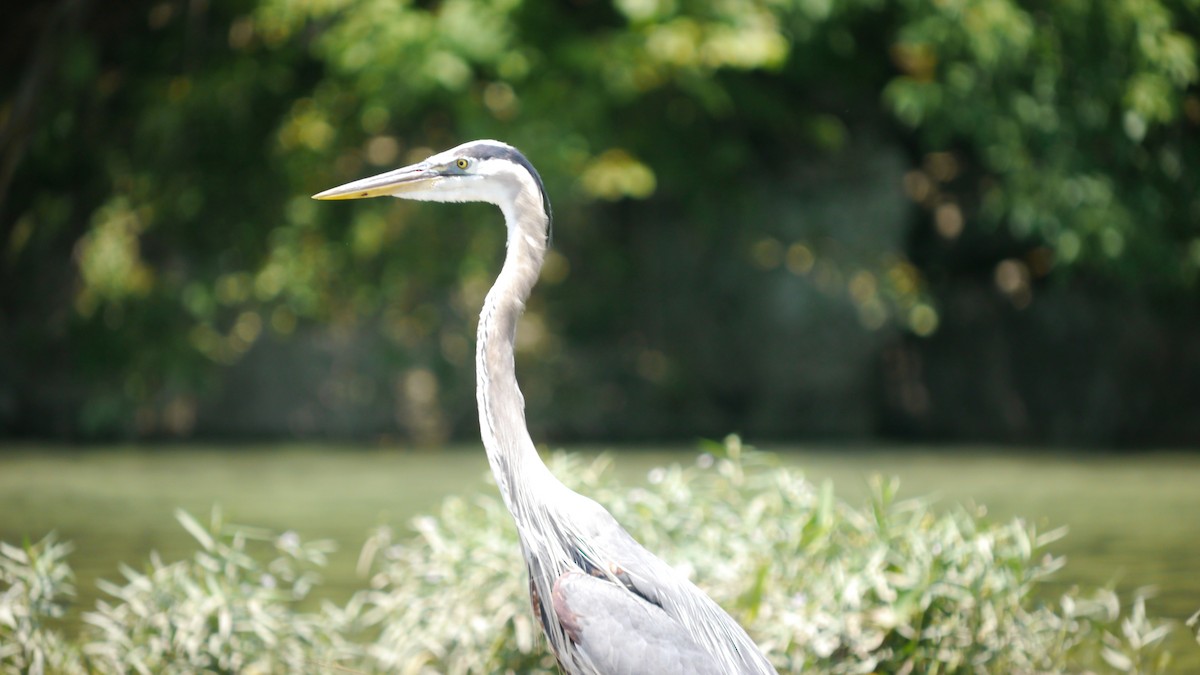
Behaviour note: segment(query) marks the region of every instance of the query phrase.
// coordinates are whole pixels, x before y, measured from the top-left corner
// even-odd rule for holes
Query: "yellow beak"
[[[390,196],[420,191],[429,188],[441,177],[424,162],[355,181],[323,191],[311,197],[317,200],[339,200],[358,199],[382,196]]]

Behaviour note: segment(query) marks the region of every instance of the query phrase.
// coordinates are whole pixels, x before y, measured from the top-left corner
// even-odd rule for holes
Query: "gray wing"
[[[602,550],[611,552],[606,572],[626,587],[635,597],[659,608],[698,644],[705,648],[721,666],[720,672],[748,675],[768,675],[777,673],[758,647],[739,624],[701,590],[652,553],[643,547],[605,512],[612,525],[596,535],[603,543]]]
[[[723,670],[714,657],[697,643],[688,631],[659,607],[608,580],[578,572],[565,572],[553,585],[552,602],[557,618],[573,645],[595,671],[613,675],[660,675],[673,673],[703,675],[721,675]]]

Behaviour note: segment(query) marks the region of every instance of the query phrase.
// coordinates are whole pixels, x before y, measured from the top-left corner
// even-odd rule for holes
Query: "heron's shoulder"
[[[555,612],[566,633],[588,663],[601,673],[685,673],[718,675],[725,672],[717,659],[695,640],[682,624],[666,615],[662,609],[606,580],[578,572],[566,572],[555,581],[552,595]]]

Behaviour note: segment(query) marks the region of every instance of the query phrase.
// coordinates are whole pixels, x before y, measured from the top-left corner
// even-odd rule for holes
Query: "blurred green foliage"
[[[984,232],[1003,232],[1005,259],[995,270],[995,284],[1015,305],[1028,304],[1033,282],[1079,271],[1127,287],[1190,298],[1200,277],[1200,162],[1196,3],[1192,0],[1034,3],[993,0],[675,2],[671,0],[558,3],[536,1],[155,0],[102,8],[85,0],[60,0],[19,13],[7,29],[0,113],[0,359],[0,417],[11,430],[81,435],[186,433],[221,366],[235,362],[256,344],[324,324],[335,340],[367,328],[383,336],[386,371],[406,373],[398,384],[375,374],[331,382],[329,396],[356,399],[441,381],[445,396],[466,398],[470,327],[503,245],[500,226],[467,227],[463,223],[499,218],[484,207],[433,210],[407,204],[318,205],[307,195],[475,137],[499,137],[523,149],[544,175],[560,224],[544,282],[525,319],[523,350],[537,353],[530,404],[555,398],[537,389],[538,372],[557,373],[571,390],[593,390],[612,363],[589,364],[563,347],[617,342],[629,369],[669,387],[673,364],[630,327],[646,323],[629,305],[628,249],[641,245],[637,228],[660,221],[673,240],[665,255],[704,270],[696,295],[747,296],[746,273],[781,266],[853,304],[866,331],[891,325],[924,337],[939,327],[936,292],[946,247]],[[902,248],[866,255],[819,238],[795,239],[770,216],[776,196],[794,194],[813,161],[855,161],[878,144],[904,147],[910,164],[902,180],[916,230],[933,233],[935,254],[913,258]],[[681,399],[699,383],[676,377],[673,392]]]
[[[897,500],[895,481],[877,481],[867,504],[855,507],[836,499],[829,484],[816,485],[732,437],[710,445],[694,465],[652,470],[650,485],[629,492],[613,482],[607,457],[588,463],[558,455],[552,463],[555,473],[600,500],[646,544],[676,562],[744,625],[781,672],[863,673],[872,672],[1166,672],[1172,663],[1164,642],[1173,626],[1147,616],[1140,598],[1125,608],[1110,590],[1049,592],[1044,584],[1064,562],[1044,550],[1062,531],[1043,533],[1024,521],[989,522],[978,509],[933,510],[925,500]],[[60,673],[312,672],[344,668],[366,673],[553,673],[556,669],[530,611],[515,529],[495,492],[475,499],[449,498],[437,515],[418,517],[407,534],[381,528],[366,542],[359,562],[369,585],[341,606],[327,601],[317,610],[300,609],[330,546],[328,542],[303,542],[293,533],[273,534],[214,520],[207,528],[183,512],[177,516],[200,545],[192,559],[122,568],[123,582],[102,584],[109,598],[98,602],[77,639],[65,639],[51,620],[70,598],[67,547],[51,538],[22,549],[0,544],[0,646],[0,673],[36,672],[39,662]]]

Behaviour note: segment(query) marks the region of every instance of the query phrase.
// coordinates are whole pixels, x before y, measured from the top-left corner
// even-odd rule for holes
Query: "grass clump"
[[[20,548],[0,541],[0,673],[24,673],[65,672],[74,669],[79,660],[78,650],[54,628],[66,613],[69,598],[74,597],[73,574],[65,560],[72,547],[50,534],[36,545]]]
[[[293,531],[277,535],[254,528],[224,526],[217,511],[207,528],[183,511],[175,515],[201,547],[191,559],[166,564],[154,553],[144,571],[122,567],[123,583],[100,582],[100,587],[110,598],[82,616],[87,627],[82,648],[90,670],[101,672],[133,672],[149,674],[303,672],[313,670],[312,664],[354,657],[358,646],[346,643],[349,625],[340,611],[299,612],[294,609],[319,579],[315,570],[325,564],[332,541],[302,542]]]
[[[694,579],[746,626],[782,672],[864,673],[1163,672],[1170,664],[1164,644],[1170,625],[1147,617],[1140,599],[1124,609],[1110,590],[1070,591],[1050,600],[1044,581],[1064,564],[1045,549],[1062,531],[1044,532],[1021,520],[991,523],[978,511],[963,507],[934,510],[926,500],[897,500],[895,482],[877,481],[865,506],[852,506],[835,499],[830,484],[814,485],[767,454],[747,450],[733,437],[708,447],[693,466],[654,470],[648,487],[629,490],[614,484],[606,457],[590,462],[556,455],[551,468],[570,485],[598,498],[640,540]],[[154,555],[141,571],[123,567],[124,582],[102,584],[108,598],[86,613],[80,634],[66,639],[58,626],[72,592],[66,545],[51,537],[31,546],[0,546],[0,673],[326,672],[341,667],[357,672],[420,673],[553,673],[555,668],[531,615],[515,531],[497,495],[448,499],[437,514],[414,519],[411,531],[378,530],[369,537],[359,561],[366,587],[341,606],[326,602],[318,611],[300,609],[331,545],[222,523],[218,516],[206,527],[182,512],[178,517],[200,545],[193,559],[166,564]]]

